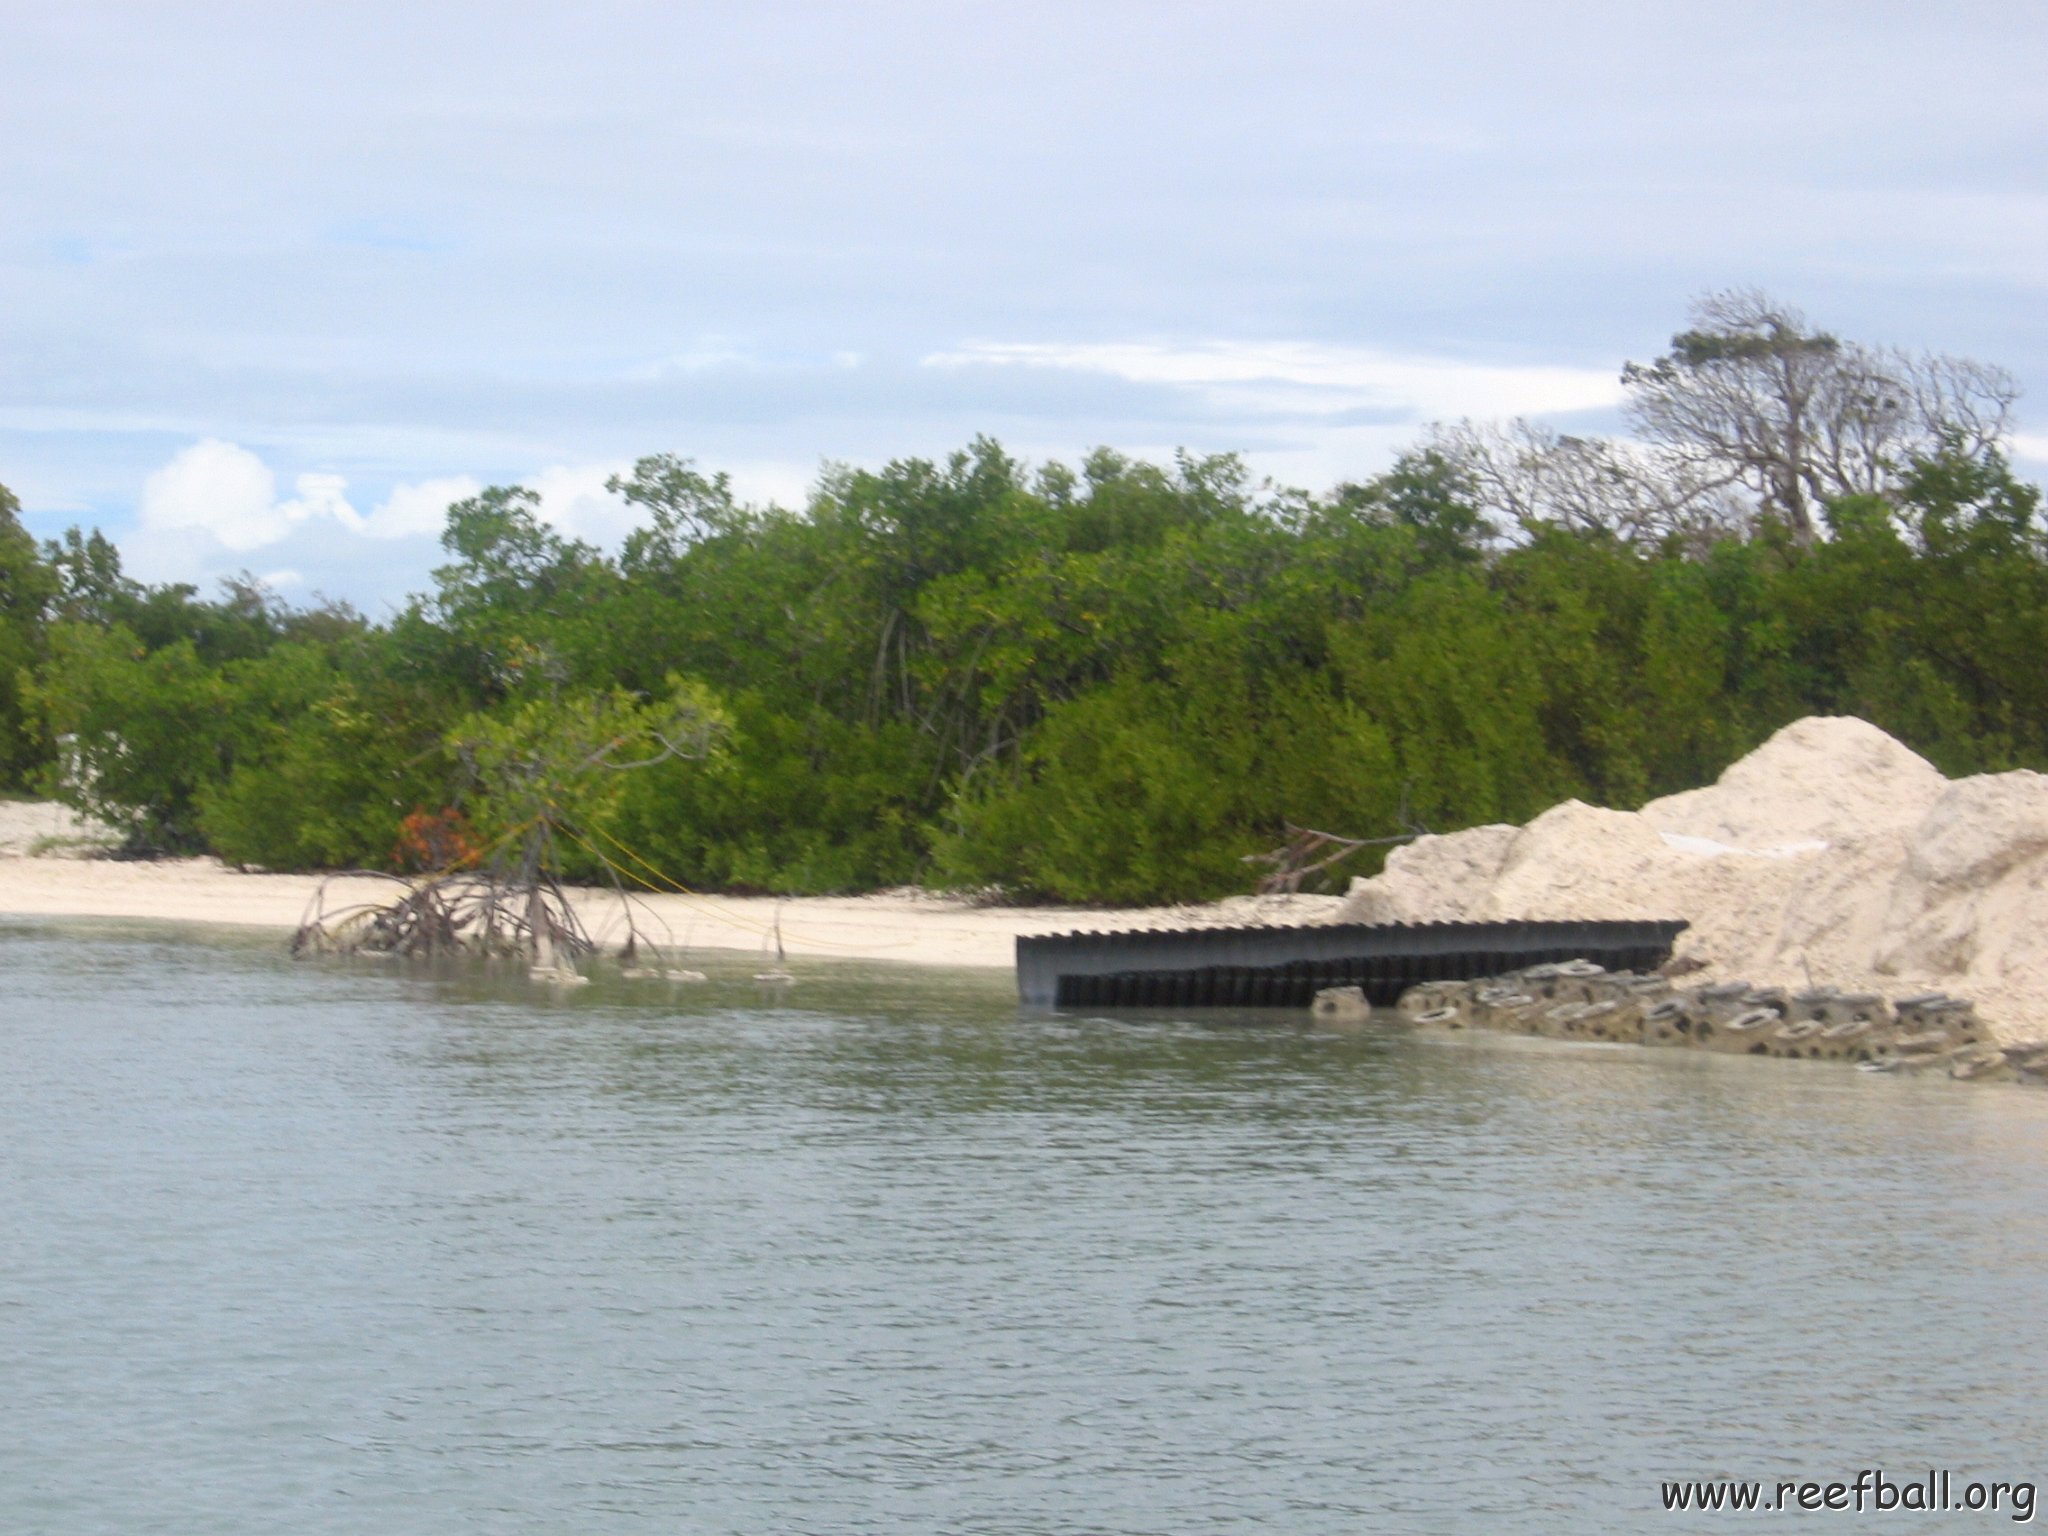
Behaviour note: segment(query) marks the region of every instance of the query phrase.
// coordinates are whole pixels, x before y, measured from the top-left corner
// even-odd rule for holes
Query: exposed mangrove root
[[[794,982],[795,976],[786,968],[786,957],[782,934],[780,905],[776,910],[772,934],[774,949],[773,962],[764,970],[755,974],[754,979],[771,989],[783,988]]]
[[[588,981],[580,966],[599,953],[601,945],[564,887],[552,875],[528,867],[511,872],[464,870],[414,877],[355,871],[345,877],[332,877],[319,885],[290,944],[294,956],[321,954],[393,959],[438,959],[452,957],[524,963],[529,980],[572,988]],[[626,935],[618,952],[622,975],[632,980],[705,981],[704,973],[672,964],[643,925],[646,916],[630,893],[615,889]],[[332,878],[389,881],[394,894],[386,900],[335,901]]]
[[[707,755],[725,728],[723,719],[692,691],[677,684],[667,700],[656,703],[625,694],[529,702],[500,719],[476,721],[470,736],[452,743],[467,767],[471,788],[508,828],[483,850],[459,849],[463,865],[416,878],[381,874],[397,887],[390,899],[330,905],[330,882],[318,887],[292,943],[292,952],[419,958],[451,956],[523,961],[533,981],[570,988],[588,982],[578,963],[597,953],[598,945],[560,881],[566,841],[603,866],[623,918],[622,970],[630,979],[703,980],[703,974],[666,964],[635,920],[645,906],[627,891],[627,879],[646,886],[646,872],[628,873],[593,840],[593,829],[572,811],[577,803],[602,803],[603,783],[615,774]],[[652,965],[640,960],[643,945],[653,950]]]
[[[620,974],[624,979],[636,981],[664,981],[674,983],[696,983],[708,980],[706,973],[692,969],[660,966],[631,965],[623,968]]]
[[[453,955],[524,960],[536,969],[560,969],[594,953],[598,947],[559,882],[543,874],[520,880],[478,871],[459,871],[414,879],[393,875],[368,875],[390,881],[397,890],[390,900],[334,904],[330,880],[321,882],[292,941],[291,952],[429,958]],[[360,872],[347,876],[352,881],[367,877]]]

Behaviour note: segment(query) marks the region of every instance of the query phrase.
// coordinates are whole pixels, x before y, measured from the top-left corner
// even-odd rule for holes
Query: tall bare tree
[[[1541,423],[1519,418],[1503,423],[1464,421],[1432,427],[1425,445],[1456,467],[1468,491],[1487,515],[1531,529],[1546,525],[1608,532],[1628,543],[1659,544],[1675,536],[1687,545],[1703,547],[1744,523],[1746,511],[1735,494],[1699,484],[1688,465],[1659,450],[1625,440],[1563,434]]]
[[[1915,455],[1951,445],[1973,453],[1996,445],[2006,434],[2017,385],[2004,371],[1965,359],[1868,348],[1810,328],[1802,313],[1752,288],[1711,293],[1692,306],[1690,328],[1673,337],[1670,351],[1651,363],[1625,366],[1629,419],[1642,440],[1661,449],[1701,496],[1740,490],[1755,498],[1757,510],[1780,519],[1800,542],[1811,543],[1819,535],[1819,511],[1831,498],[1891,492]]]

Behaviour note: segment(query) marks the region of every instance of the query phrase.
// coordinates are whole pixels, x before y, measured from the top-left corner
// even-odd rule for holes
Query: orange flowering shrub
[[[451,806],[432,813],[418,806],[403,820],[390,859],[396,869],[411,872],[435,872],[473,867],[482,856],[465,814]]]

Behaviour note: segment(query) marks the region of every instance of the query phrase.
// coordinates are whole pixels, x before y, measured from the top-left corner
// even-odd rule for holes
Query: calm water
[[[10,1532],[1395,1532],[1715,1529],[1731,1521],[1664,1516],[1655,1485],[1674,1476],[1851,1476],[1862,1466],[2048,1480],[2048,1093],[1866,1079],[1840,1069],[1484,1038],[1314,1034],[1276,1016],[1103,1018],[1020,1014],[1006,978],[811,964],[784,1004],[761,998],[745,956],[695,989],[598,984],[557,1000],[508,984],[285,961],[268,943],[121,926],[0,925],[0,1528]],[[1881,1530],[2007,1528],[2003,1518],[1890,1516]]]

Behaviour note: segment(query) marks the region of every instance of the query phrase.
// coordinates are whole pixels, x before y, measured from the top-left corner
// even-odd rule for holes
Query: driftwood
[[[1305,877],[1323,872],[1366,848],[1404,843],[1425,834],[1419,831],[1372,839],[1357,839],[1283,823],[1289,837],[1280,847],[1266,853],[1243,856],[1244,864],[1271,866],[1271,872],[1261,877],[1256,890],[1260,895],[1297,894]]]
[[[1259,895],[1298,894],[1304,878],[1327,870],[1367,848],[1391,846],[1429,835],[1431,830],[1410,812],[1410,784],[1403,784],[1396,821],[1406,830],[1399,834],[1374,838],[1355,838],[1282,822],[1288,839],[1280,846],[1266,853],[1243,856],[1241,863],[1269,866],[1271,872],[1261,877],[1256,888]]]

